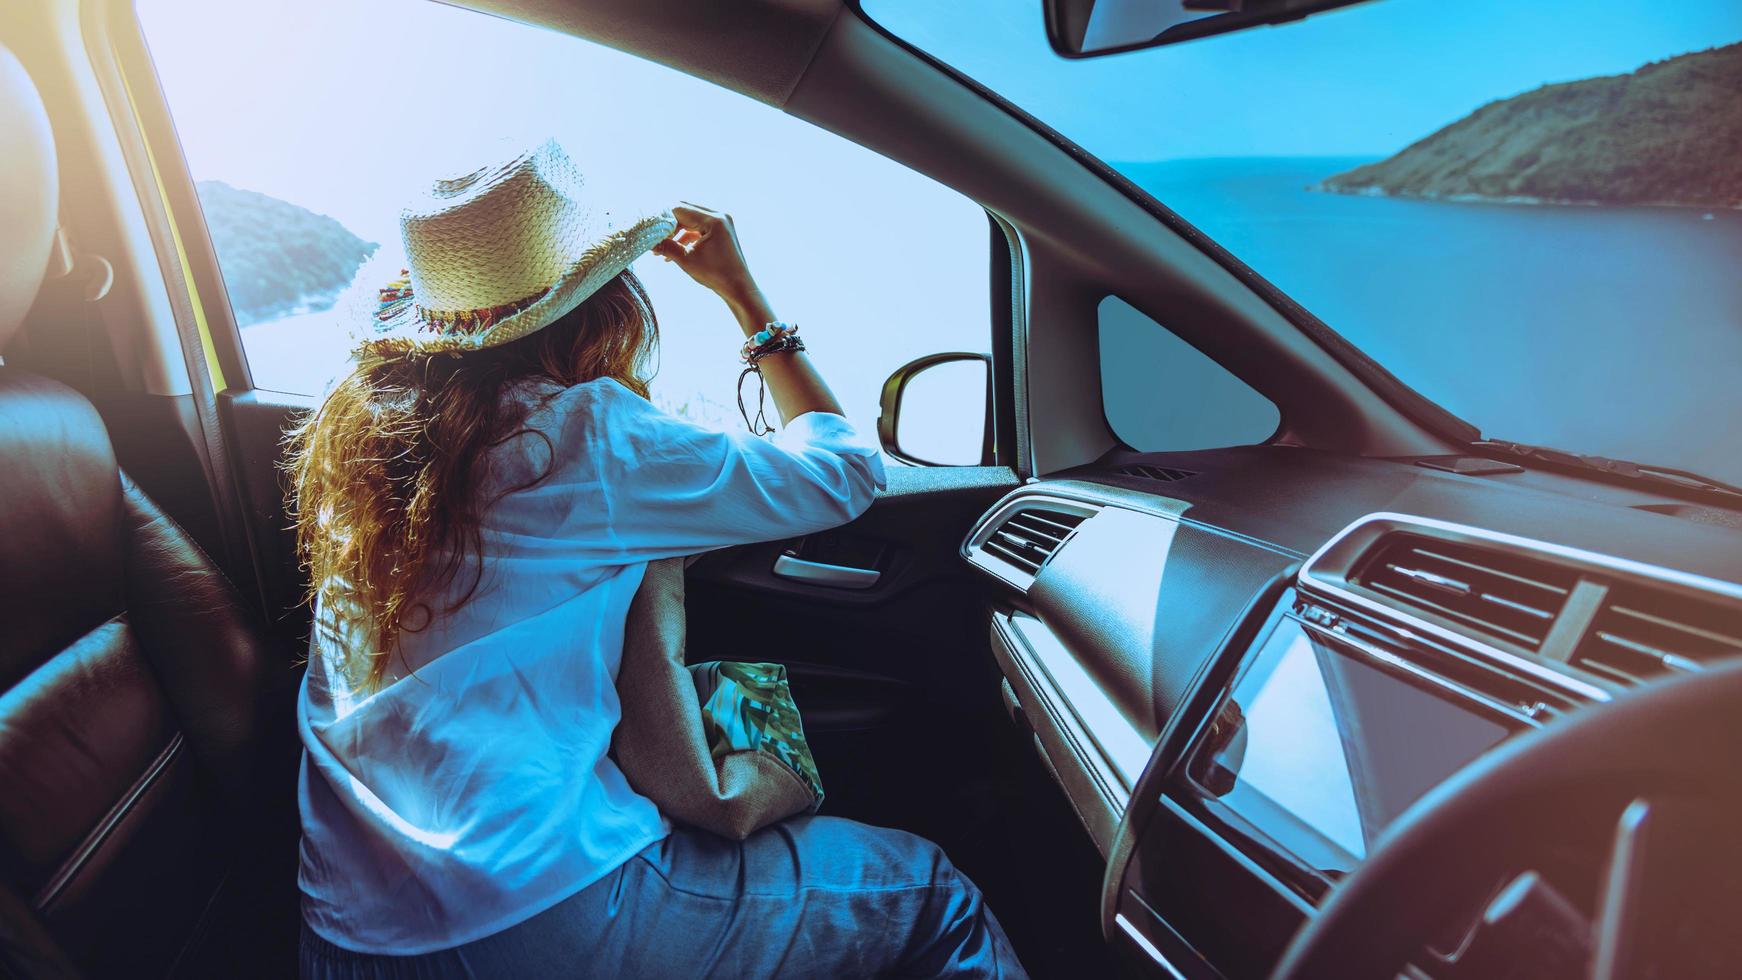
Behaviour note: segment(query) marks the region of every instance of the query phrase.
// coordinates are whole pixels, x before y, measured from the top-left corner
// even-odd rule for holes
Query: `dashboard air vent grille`
[[[1572,656],[1574,665],[1611,680],[1632,685],[1664,674],[1697,671],[1716,659],[1742,655],[1742,609],[1731,603],[1698,599],[1640,585],[1618,585],[1612,588]]]
[[[1005,520],[984,542],[983,549],[1030,574],[1035,574],[1086,517],[1042,508],[1028,508],[1017,512]]]
[[[1391,534],[1374,549],[1355,576],[1355,581],[1370,590],[1405,603],[1461,626],[1533,651],[1541,646],[1578,579],[1576,571],[1511,551],[1408,534]]]
[[[1176,482],[1198,474],[1194,471],[1144,464],[1130,464],[1117,469],[1118,474],[1159,482]]]

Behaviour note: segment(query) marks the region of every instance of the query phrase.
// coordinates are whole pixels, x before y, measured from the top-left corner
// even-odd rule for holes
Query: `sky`
[[[428,177],[473,170],[496,141],[560,138],[603,196],[657,208],[688,199],[733,213],[755,273],[782,317],[802,324],[814,360],[836,387],[856,425],[874,426],[881,381],[906,360],[942,350],[987,351],[990,322],[986,218],[975,203],[897,164],[754,100],[597,44],[425,0],[137,0],[138,11],[193,175],[263,192],[338,219],[357,234],[395,248],[399,202]],[[867,11],[897,33],[975,76],[1100,156],[1115,163],[1214,156],[1387,155],[1490,101],[1552,82],[1634,70],[1644,62],[1742,39],[1742,0],[1456,0],[1378,0],[1289,25],[1085,61],[1058,59],[1043,39],[1041,0],[865,0]],[[652,291],[665,342],[655,394],[712,406],[704,415],[735,424],[736,332],[722,305],[668,264],[645,258],[635,266]],[[340,367],[339,333],[313,322],[276,332],[251,327],[261,363],[302,377],[300,361]],[[312,393],[318,381],[283,384]]]
[[[1742,40],[1742,3],[1737,0],[1392,0],[1358,4],[1299,22],[1078,62],[1055,57],[1045,41],[1041,0],[865,0],[866,11],[894,33],[981,81],[1108,161],[1144,161],[1221,156],[1386,155],[1484,105],[1549,83],[1631,71],[1653,60]]]
[[[333,215],[363,236],[382,242],[396,234],[392,209],[381,205],[417,175],[472,169],[480,140],[558,135],[592,170],[627,171],[629,188],[657,197],[716,198],[762,182],[775,169],[798,202],[878,163],[842,141],[744,97],[598,45],[423,0],[253,0],[138,0],[142,21],[196,177],[219,177]],[[1578,4],[1485,0],[1383,0],[1317,16],[1305,22],[1085,61],[1064,61],[1046,48],[1039,0],[866,0],[867,12],[919,46],[962,68],[1110,161],[1263,155],[1388,154],[1485,103],[1551,82],[1633,70],[1647,61],[1742,39],[1742,2],[1733,0],[1580,0]],[[907,182],[879,195],[881,179],[853,189],[855,198],[879,207],[910,191]],[[743,153],[739,146],[778,146],[779,153]]]

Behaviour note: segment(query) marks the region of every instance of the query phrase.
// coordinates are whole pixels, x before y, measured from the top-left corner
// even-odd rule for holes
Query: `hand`
[[[673,207],[673,214],[678,223],[678,230],[669,238],[655,246],[652,251],[666,260],[674,262],[697,282],[715,292],[736,312],[752,306],[766,305],[748,269],[730,215],[693,205]]]
[[[671,237],[655,246],[652,252],[677,265],[700,284],[712,290],[725,301],[747,337],[777,318],[750,274],[729,215],[687,203],[672,209],[679,228]],[[843,415],[842,407],[801,350],[766,359],[762,364],[762,376],[785,422],[812,411]]]

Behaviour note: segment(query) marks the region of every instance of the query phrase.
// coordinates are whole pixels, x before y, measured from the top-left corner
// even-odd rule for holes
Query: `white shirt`
[[[484,576],[474,597],[452,614],[439,602],[429,628],[401,635],[404,662],[379,692],[359,696],[339,668],[348,647],[327,611],[319,608],[297,719],[305,748],[299,790],[303,829],[299,877],[305,922],[318,934],[342,947],[365,952],[412,954],[457,946],[525,921],[597,880],[670,831],[654,804],[633,791],[606,752],[620,713],[615,687],[627,609],[650,560],[754,541],[788,538],[838,525],[862,513],[885,480],[879,453],[841,416],[813,412],[794,419],[773,442],[708,429],[663,413],[613,380],[522,390],[516,397],[550,399],[527,418],[531,430],[493,451],[485,501],[550,467],[545,480],[490,503],[481,515]]]

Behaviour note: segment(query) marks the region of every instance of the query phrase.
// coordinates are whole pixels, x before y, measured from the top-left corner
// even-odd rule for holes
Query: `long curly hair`
[[[657,346],[657,320],[644,286],[627,270],[559,320],[523,338],[480,351],[415,356],[359,368],[337,383],[320,405],[288,434],[286,460],[298,554],[311,580],[307,597],[335,615],[344,636],[365,648],[347,650],[345,672],[360,690],[380,688],[402,632],[425,629],[437,613],[438,596],[454,596],[440,612],[453,612],[474,596],[483,578],[480,515],[499,496],[536,486],[549,470],[486,501],[479,497],[490,466],[490,450],[525,432],[531,406],[523,399],[505,397],[510,387],[525,381],[549,381],[565,387],[609,376],[646,398],[649,362]]]

